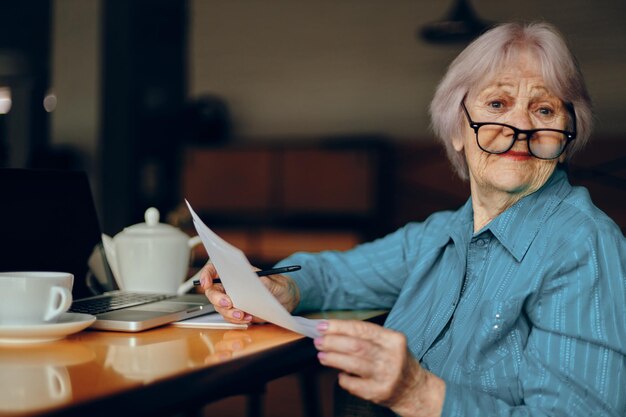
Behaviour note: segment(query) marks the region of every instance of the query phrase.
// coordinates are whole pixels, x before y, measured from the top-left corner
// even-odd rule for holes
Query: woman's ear
[[[461,152],[462,151],[464,147],[464,143],[463,139],[457,136],[456,136],[452,138],[451,142],[453,146],[453,147],[457,152]]]

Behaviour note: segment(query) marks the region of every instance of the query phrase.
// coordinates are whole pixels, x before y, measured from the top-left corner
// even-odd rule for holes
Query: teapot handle
[[[200,269],[190,278],[179,286],[177,293],[178,295],[182,295],[187,293],[189,291],[194,287],[194,281],[199,280],[201,275],[202,269]]]
[[[192,283],[200,278],[201,268],[199,271],[186,281],[180,285],[177,291],[178,296],[186,293],[193,288],[194,284]],[[200,236],[194,236],[188,240],[188,247],[192,248],[202,243]],[[193,252],[192,255],[193,258]]]
[[[194,236],[188,240],[188,245],[191,249],[192,248],[196,246],[201,243],[202,243],[200,236]]]

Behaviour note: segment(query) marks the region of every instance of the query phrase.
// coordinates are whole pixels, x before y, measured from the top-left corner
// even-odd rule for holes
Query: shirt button
[[[484,239],[480,239],[476,241],[477,246],[479,247],[483,247],[485,244],[486,243]]]

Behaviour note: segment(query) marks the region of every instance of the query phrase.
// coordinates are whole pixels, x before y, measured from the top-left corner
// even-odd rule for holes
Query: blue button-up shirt
[[[615,223],[593,205],[585,188],[571,186],[562,170],[558,169],[541,189],[517,202],[477,233],[473,233],[473,215],[471,199],[457,211],[435,213],[422,223],[412,223],[385,237],[345,252],[327,251],[317,254],[297,253],[279,264],[296,263],[303,265],[303,270],[292,275],[300,289],[302,298],[297,311],[333,309],[390,309],[385,326],[406,334],[410,351],[421,365],[447,382],[443,416],[549,415],[554,416],[626,416],[626,240]]]

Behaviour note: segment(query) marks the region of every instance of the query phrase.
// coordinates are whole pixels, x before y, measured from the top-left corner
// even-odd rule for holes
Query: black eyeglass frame
[[[461,104],[469,123],[469,126],[474,130],[477,144],[481,150],[491,154],[502,154],[508,152],[514,145],[517,140],[526,140],[529,153],[535,158],[545,160],[551,160],[559,158],[563,153],[570,142],[576,139],[577,132],[576,129],[576,116],[573,105],[569,103],[566,103],[566,108],[572,117],[574,132],[548,128],[523,130],[507,124],[494,122],[474,122],[471,117],[464,102],[466,97],[464,97]],[[505,127],[511,129],[513,132],[513,140],[508,148],[500,152],[494,152],[487,150],[482,147],[478,138],[478,132],[479,128],[486,125],[495,125]],[[536,155],[531,151],[530,140],[535,133],[541,131],[550,131],[564,134],[566,138],[566,143],[558,154],[551,158],[543,158]],[[525,138],[520,139],[519,134],[524,134]]]

